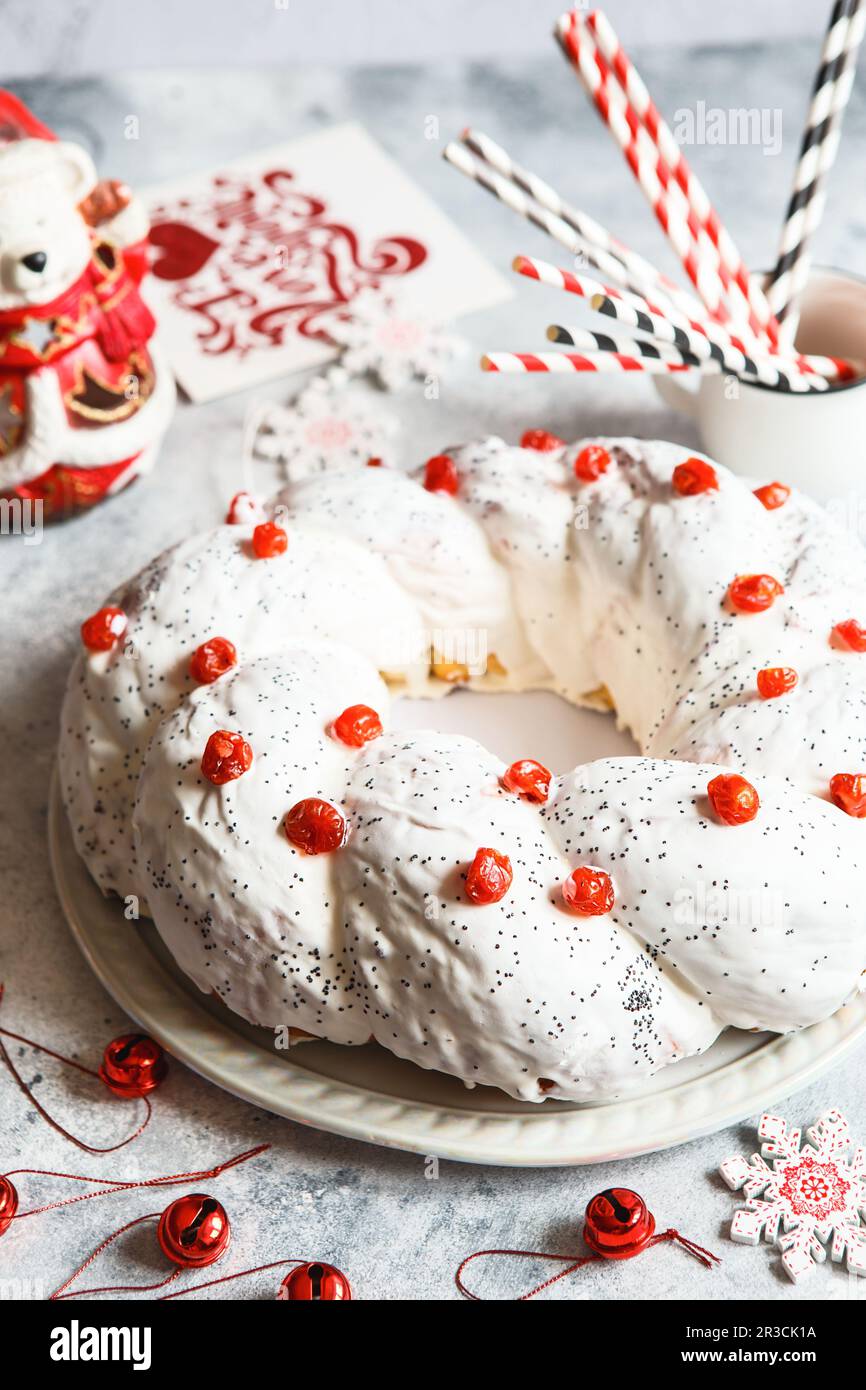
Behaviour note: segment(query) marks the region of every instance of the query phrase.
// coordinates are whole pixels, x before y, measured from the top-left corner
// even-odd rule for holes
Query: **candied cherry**
[[[318,798],[307,798],[297,803],[287,812],[283,822],[284,831],[290,843],[305,854],[314,855],[333,851],[342,847],[346,840],[348,831],[346,820],[338,809],[330,803]]]
[[[782,506],[789,499],[791,488],[781,482],[774,482],[755,489],[753,494],[767,510],[774,510]]]
[[[127,617],[121,608],[108,606],[102,608],[85,620],[81,626],[81,636],[84,646],[92,652],[108,652],[123,635],[127,626]]]
[[[458,492],[459,482],[456,465],[453,459],[447,453],[434,456],[427,460],[425,467],[424,486],[426,490],[433,492],[443,492],[453,496]]]
[[[829,786],[833,802],[849,815],[858,818],[866,817],[866,777],[862,774],[836,774],[831,778]]]
[[[381,457],[375,456],[370,456],[366,462],[366,466],[372,468],[378,468],[383,466],[383,461]]]
[[[613,884],[609,875],[603,870],[587,865],[583,865],[574,870],[562,884],[562,897],[570,910],[585,916],[593,916],[604,915],[612,910],[615,900]]]
[[[348,746],[358,748],[381,735],[383,731],[381,720],[377,712],[370,707],[363,704],[358,704],[346,708],[334,721],[332,727],[333,736]]]
[[[866,651],[866,631],[856,619],[849,619],[835,625],[831,631],[830,639],[831,645],[840,649],[861,653]]]
[[[272,522],[265,522],[255,526],[252,537],[252,546],[257,559],[268,559],[285,553],[288,546],[288,535],[284,528]]]
[[[718,479],[715,469],[706,461],[696,457],[690,457],[675,467],[672,477],[672,487],[679,496],[692,496],[711,491],[718,491]]]
[[[537,428],[525,431],[521,438],[520,443],[522,448],[535,450],[541,452],[551,452],[565,447],[566,442],[551,432]]]
[[[728,597],[733,608],[742,613],[753,613],[766,611],[784,591],[783,586],[772,576],[766,574],[738,575],[729,586]]]
[[[237,664],[237,650],[227,638],[215,637],[201,644],[195,651],[190,661],[189,671],[192,678],[199,684],[211,684]]]
[[[514,878],[510,859],[505,855],[492,848],[478,848],[467,874],[465,886],[468,897],[477,905],[486,905],[498,902],[506,895]]]
[[[758,813],[760,802],[756,789],[744,778],[738,774],[719,774],[710,781],[707,787],[707,793],[714,811],[720,820],[729,825],[734,826],[752,821]]]
[[[533,802],[544,803],[548,798],[552,776],[551,772],[540,763],[532,759],[521,759],[511,764],[503,774],[502,783],[506,790],[516,793]]]
[[[582,481],[595,481],[609,468],[612,461],[610,453],[603,446],[596,444],[590,444],[581,449],[574,461],[574,471],[577,478]]]
[[[760,696],[766,700],[779,697],[794,689],[798,682],[798,675],[794,669],[787,667],[773,667],[760,670],[757,675],[757,686]]]
[[[204,776],[215,785],[222,785],[237,779],[249,770],[253,761],[252,748],[241,735],[227,730],[218,730],[209,737],[201,762],[201,770]]]

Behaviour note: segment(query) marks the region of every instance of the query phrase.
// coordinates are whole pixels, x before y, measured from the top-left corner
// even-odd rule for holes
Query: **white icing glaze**
[[[61,743],[61,781],[78,847],[103,889],[140,895],[184,970],[250,1020],[358,1044],[372,1035],[400,1056],[529,1098],[605,1096],[630,1087],[665,1063],[706,1048],[724,1025],[788,1030],[825,1017],[855,991],[866,961],[866,926],[859,891],[865,827],[823,800],[831,774],[864,768],[866,658],[831,649],[829,629],[844,617],[866,617],[866,557],[818,506],[795,494],[780,511],[766,512],[745,483],[718,467],[718,493],[674,497],[670,474],[686,452],[670,443],[606,440],[616,463],[596,483],[580,484],[571,467],[581,444],[546,455],[489,440],[452,451],[461,481],[458,498],[427,493],[415,481],[381,468],[315,475],[291,485],[270,505],[290,534],[287,554],[264,562],[251,558],[249,527],[222,527],[181,543],[114,598],[129,616],[127,643],[109,654],[80,656],[69,683]],[[380,670],[412,694],[448,688],[429,678],[429,644],[476,652],[479,634],[496,658],[488,682],[504,689],[552,688],[579,702],[604,685],[648,758],[599,762],[563,778],[543,809],[500,791],[500,763],[473,741],[436,734],[389,734],[357,753],[333,741],[325,727],[347,705],[364,701],[387,715]],[[279,828],[293,802],[317,794],[343,807],[351,828],[346,848],[328,856],[300,856]],[[705,787],[718,765],[736,766],[759,788],[763,806],[754,824],[722,827],[707,808]],[[560,882],[585,857],[613,876],[617,901],[610,916],[583,920],[561,908]],[[245,734],[256,753],[252,771],[224,788],[210,787],[198,770],[207,735],[222,726]],[[510,854],[515,880],[503,902],[479,909],[466,899],[461,876],[481,844]],[[787,588],[767,614],[731,614],[724,596],[737,573],[770,572]],[[240,669],[197,691],[186,670],[196,645],[219,634],[238,646]],[[782,700],[762,701],[754,691],[757,670],[784,663],[799,671],[799,687]],[[131,811],[142,768],[135,843]]]
[[[298,1028],[348,1044],[374,1038],[401,1057],[535,1101],[552,1094],[581,1100],[627,1090],[670,1061],[706,1048],[724,1025],[785,1030],[826,1016],[854,991],[866,954],[866,905],[856,886],[866,864],[862,827],[835,808],[774,778],[754,778],[763,803],[758,820],[734,830],[717,822],[704,793],[717,768],[642,758],[598,761],[561,779],[541,809],[501,790],[502,763],[471,739],[449,734],[388,732],[361,750],[348,750],[326,732],[345,701],[369,703],[386,716],[387,695],[370,663],[344,648],[301,648],[253,662],[191,697],[159,727],[146,761],[135,818],[147,894],[160,932],[186,973],[252,1022]],[[310,795],[344,808],[352,827],[344,850],[307,857],[288,844],[281,826],[287,809]],[[242,733],[254,747],[253,769],[224,788],[211,787],[198,766],[209,734],[222,726]],[[572,869],[587,861],[611,873],[617,901],[609,916],[584,919],[565,910],[559,888]],[[481,844],[508,853],[515,874],[511,890],[499,904],[477,907],[465,895],[464,874]],[[720,919],[709,923],[700,884],[722,885]]]

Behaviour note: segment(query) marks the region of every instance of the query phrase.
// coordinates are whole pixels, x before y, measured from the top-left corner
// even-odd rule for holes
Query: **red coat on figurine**
[[[123,184],[98,182],[91,159],[80,146],[59,141],[12,95],[0,90],[0,496],[41,500],[47,516],[87,506],[118,490],[151,465],[174,408],[175,390],[170,372],[153,340],[155,322],[138,289],[147,267],[147,218],[142,207]]]

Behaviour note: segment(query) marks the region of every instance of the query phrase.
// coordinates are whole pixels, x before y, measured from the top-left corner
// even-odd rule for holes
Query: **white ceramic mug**
[[[827,503],[866,493],[866,376],[821,393],[786,393],[740,379],[733,385],[725,374],[696,378],[696,386],[683,385],[676,375],[652,378],[666,403],[697,421],[706,453],[732,470],[763,481],[778,480],[795,486]],[[796,346],[801,351],[866,362],[866,281],[845,272],[815,267],[804,293]]]

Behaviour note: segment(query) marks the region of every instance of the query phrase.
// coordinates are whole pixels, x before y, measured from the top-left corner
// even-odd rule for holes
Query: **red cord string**
[[[123,1141],[107,1147],[95,1147],[74,1135],[51,1116],[27,1085],[16,1068],[5,1045],[0,1040],[0,1058],[20,1089],[44,1120],[62,1136],[82,1150],[95,1155],[112,1153],[126,1146],[139,1137],[149,1123],[152,1113],[149,1097],[142,1097],[146,1114],[140,1125]],[[0,1035],[24,1044],[99,1081],[99,1073],[72,1058],[65,1056],[42,1044],[4,1028],[0,1027]],[[0,1004],[2,1004],[5,986],[0,982]]]
[[[95,1293],[136,1291],[149,1292],[160,1289],[171,1283],[182,1272],[181,1267],[175,1268],[165,1279],[153,1284],[88,1287],[69,1293],[65,1292],[76,1279],[97,1259],[100,1254],[122,1234],[148,1220],[158,1220],[163,1213],[158,1212],[143,1215],[130,1221],[104,1239],[87,1258],[49,1297],[49,1301],[62,1301]],[[201,1170],[125,1184],[116,1190],[126,1190],[131,1187],[154,1187],[190,1181],[214,1178],[231,1168],[265,1151],[272,1146],[266,1143],[241,1153],[208,1170]],[[100,1197],[107,1193],[87,1194]],[[16,1172],[32,1172],[36,1170],[16,1170]],[[28,1211],[22,1215],[35,1214]],[[102,1182],[110,1180],[95,1179]]]
[[[294,1259],[286,1259],[272,1262],[186,1287],[174,1293],[162,1296],[159,1301],[169,1301],[184,1296],[189,1293],[216,1285],[223,1284],[244,1276],[287,1265],[287,1264],[300,1265],[305,1263],[304,1259],[298,1258]]]
[[[664,1232],[653,1236],[647,1244],[647,1248],[654,1245],[665,1242],[670,1242],[678,1244],[705,1267],[711,1269],[716,1265],[721,1264],[721,1258],[682,1235],[673,1227]]]
[[[470,1263],[477,1258],[489,1256],[507,1256],[564,1262],[567,1267],[534,1287],[528,1292],[518,1297],[515,1301],[527,1301],[548,1287],[590,1263],[602,1260],[604,1256],[594,1253],[581,1257],[576,1257],[572,1254],[562,1254],[514,1249],[492,1249],[473,1252],[460,1263],[455,1275],[455,1283],[462,1295],[471,1301],[484,1301],[482,1297],[468,1289],[463,1280],[463,1272]],[[654,1235],[642,1249],[666,1242],[677,1243],[707,1268],[720,1263],[720,1258],[683,1236],[672,1228],[664,1232]]]
[[[172,1271],[168,1277],[156,1284],[137,1286],[111,1286],[91,1287],[70,1293],[65,1292],[80,1274],[84,1272],[113,1241],[130,1229],[149,1220],[159,1219],[162,1213],[149,1213],[134,1219],[111,1234],[96,1247],[82,1264],[53,1292],[49,1296],[49,1301],[63,1301],[68,1298],[78,1298],[94,1293],[101,1293],[111,1291],[130,1291],[136,1289],[143,1291],[150,1291],[163,1287],[180,1273],[180,1267]]]
[[[572,1254],[560,1254],[514,1249],[491,1249],[474,1252],[464,1259],[456,1271],[455,1280],[458,1290],[468,1299],[475,1301],[483,1301],[482,1296],[474,1293],[465,1286],[462,1276],[466,1267],[477,1258],[489,1256],[511,1256],[565,1262],[569,1267],[563,1270],[519,1297],[516,1301],[526,1301],[542,1290],[583,1265],[601,1259],[595,1254],[577,1258]]]
[[[168,1175],[145,1179],[128,1179],[106,1178],[45,1170],[23,1169],[12,1170],[4,1175],[9,1178],[21,1175],[48,1176],[102,1185],[105,1190],[91,1193],[86,1193],[16,1213],[11,1219],[16,1220],[84,1201],[138,1188],[161,1187],[218,1177],[223,1172],[255,1156],[269,1148],[270,1144],[263,1144],[237,1155],[210,1169]]]

